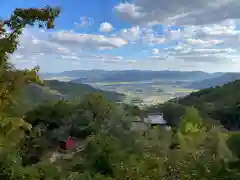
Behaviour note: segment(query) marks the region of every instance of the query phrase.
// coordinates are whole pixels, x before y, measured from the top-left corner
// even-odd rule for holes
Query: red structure
[[[70,135],[67,139],[60,142],[60,148],[64,150],[67,150],[72,149],[73,145],[72,138]]]

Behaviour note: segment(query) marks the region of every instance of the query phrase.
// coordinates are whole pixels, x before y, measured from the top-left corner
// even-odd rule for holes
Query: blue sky
[[[129,1],[109,0],[2,0],[1,7],[0,17],[7,18],[15,8],[42,7],[46,5],[60,6],[62,11],[59,17],[56,21],[56,27],[54,30],[43,32],[37,29],[26,28],[20,39],[20,46],[16,53],[11,57],[12,62],[19,68],[29,68],[39,64],[42,72],[58,72],[66,70],[79,69],[101,69],[112,70],[121,69],[182,70],[200,70],[212,72],[217,71],[240,71],[239,50],[238,44],[240,39],[239,32],[240,3],[236,0],[229,1],[223,0],[219,3],[214,0],[193,0],[188,4],[184,3],[184,0],[135,0]]]

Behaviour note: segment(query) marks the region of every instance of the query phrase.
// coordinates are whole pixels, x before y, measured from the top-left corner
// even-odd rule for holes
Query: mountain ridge
[[[186,88],[201,89],[209,88],[212,87],[221,86],[225,84],[233,81],[238,80],[240,79],[240,73],[227,73],[223,74],[223,75],[208,79],[204,79],[199,81],[193,82],[190,84],[186,86]]]
[[[214,73],[209,73],[201,71],[175,71],[165,70],[161,71],[141,70],[114,70],[110,71],[102,70],[74,70],[72,71],[67,71],[58,73],[54,73],[40,74],[41,77],[45,79],[57,78],[66,77],[71,81],[79,83],[80,82],[103,82],[124,81],[140,81],[158,79],[173,79],[200,80],[206,78],[208,78],[214,75]]]
[[[17,112],[17,116],[19,114],[23,114],[28,110],[42,103],[54,101],[58,101],[62,99],[73,101],[79,101],[81,97],[91,93],[97,93],[101,94],[107,99],[113,101],[121,101],[125,95],[116,92],[110,91],[106,91],[99,89],[93,87],[87,84],[69,82],[65,82],[56,80],[45,80],[44,82],[44,86],[42,86],[34,84],[30,84],[20,91],[16,96],[15,106],[14,106],[9,110],[13,113],[14,109],[19,109],[19,112]]]

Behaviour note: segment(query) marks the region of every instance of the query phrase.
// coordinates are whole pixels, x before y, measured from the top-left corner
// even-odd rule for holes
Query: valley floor
[[[197,90],[186,88],[180,85],[175,85],[174,82],[162,82],[158,80],[153,80],[151,81],[127,82],[102,82],[90,83],[90,85],[100,89],[111,91],[114,91],[119,93],[123,93],[127,96],[126,97],[124,101],[126,103],[140,104],[144,106],[153,105],[166,102],[167,101],[174,98],[188,95],[192,92],[197,91]]]

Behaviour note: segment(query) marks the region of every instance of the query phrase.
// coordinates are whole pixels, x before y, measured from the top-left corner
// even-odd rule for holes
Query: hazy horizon
[[[213,73],[240,73],[240,72],[223,71],[210,72],[198,70],[167,70],[169,69],[163,70],[154,70],[150,69],[146,70],[136,69],[123,69],[121,70],[117,69],[113,70],[99,69],[72,69],[72,70],[56,71],[45,72],[40,70],[40,73],[43,74],[48,74],[46,73],[52,74],[50,73],[54,74],[66,72],[77,71],[110,71],[108,72],[113,71],[151,71],[155,72],[166,71],[170,71],[175,72],[173,71],[186,72],[196,72]]]

